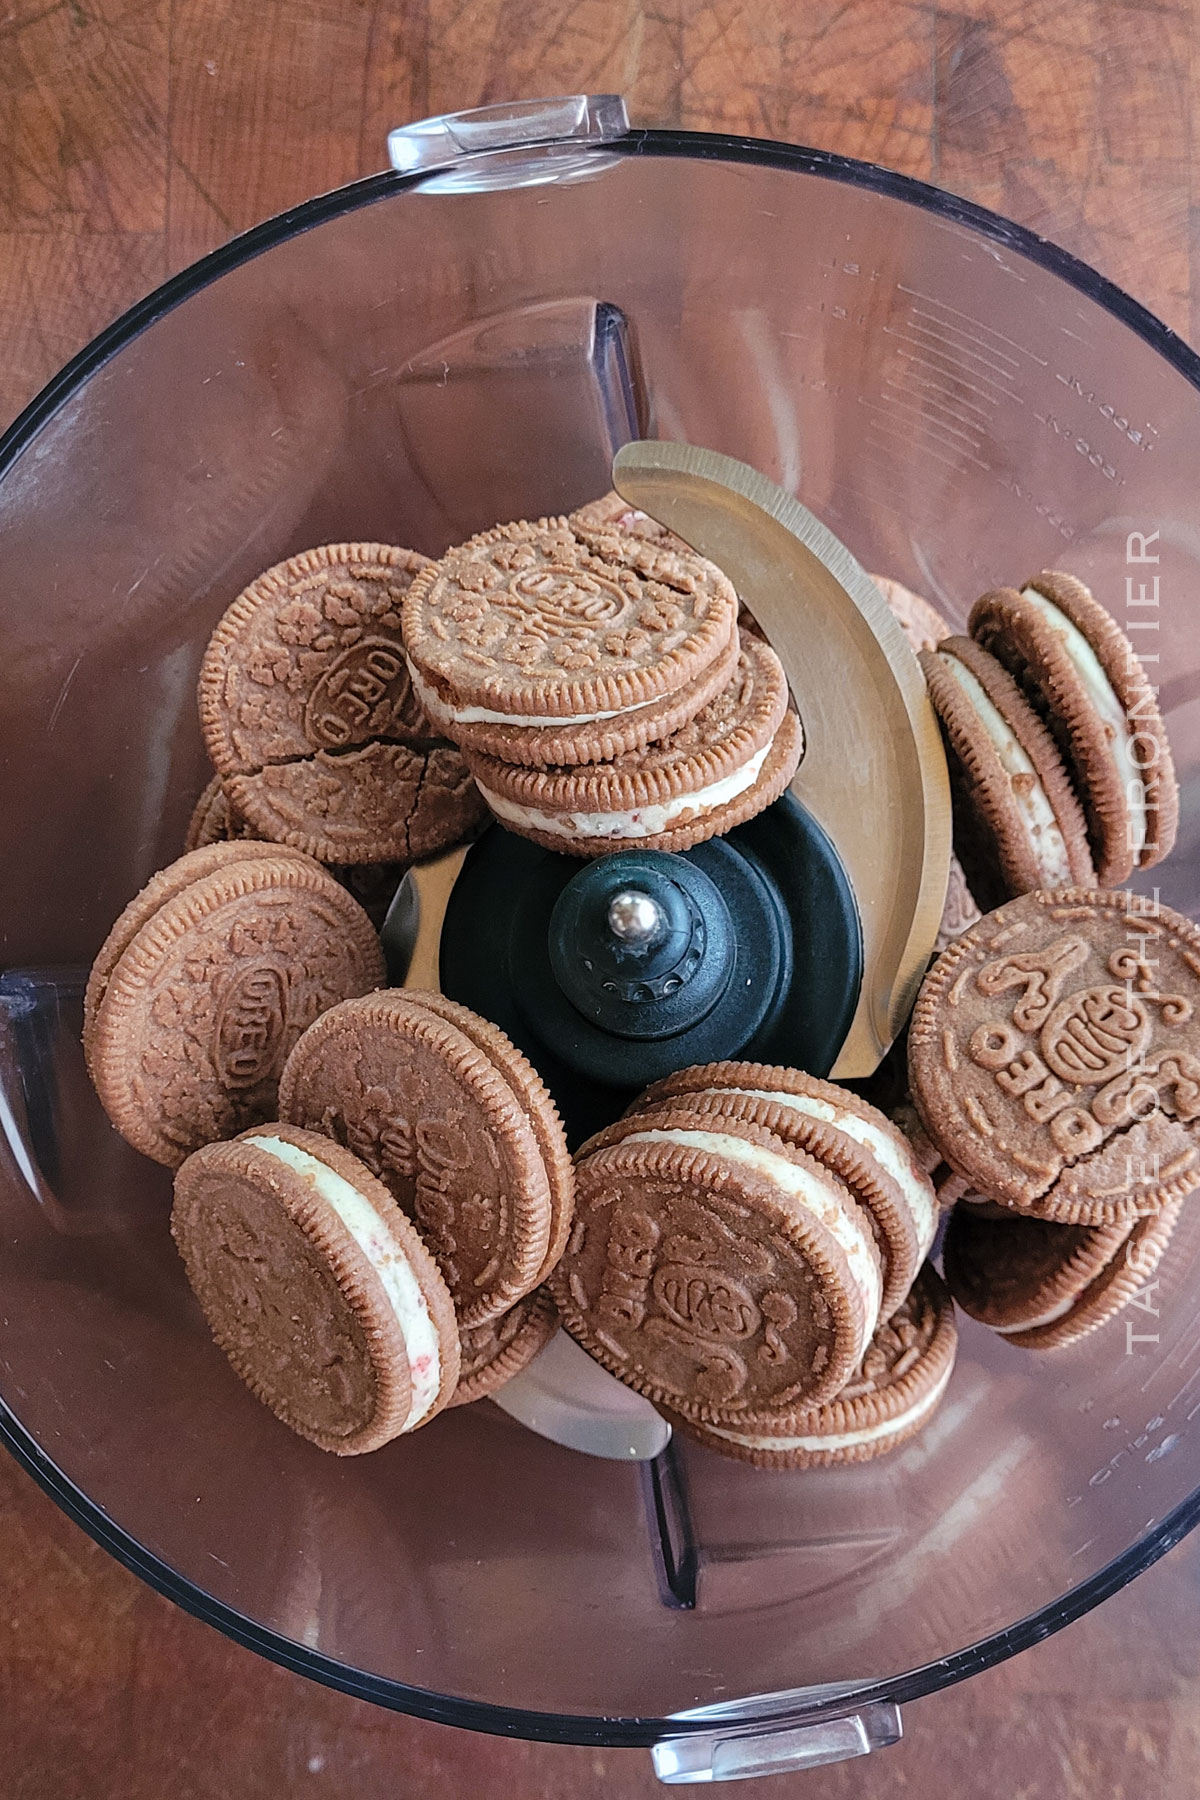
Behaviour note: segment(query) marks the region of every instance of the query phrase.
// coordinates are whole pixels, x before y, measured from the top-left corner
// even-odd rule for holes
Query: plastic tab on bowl
[[[798,1771],[859,1757],[895,1743],[903,1736],[899,1709],[891,1702],[873,1701],[852,1712],[798,1721],[794,1715],[803,1706],[831,1702],[854,1691],[851,1684],[839,1684],[765,1696],[750,1697],[736,1702],[691,1710],[673,1716],[686,1721],[713,1720],[713,1731],[661,1740],[650,1750],[655,1774],[664,1785],[712,1783]],[[779,1713],[779,1724],[763,1726],[763,1712]],[[754,1726],[742,1722],[755,1717]]]
[[[496,1404],[534,1432],[570,1449],[613,1460],[642,1462],[651,1460],[665,1448],[671,1437],[671,1426],[635,1391],[619,1383],[561,1329],[523,1371],[514,1377],[492,1396]]]
[[[625,135],[629,127],[624,99],[617,94],[564,96],[505,103],[432,117],[392,130],[388,136],[388,155],[394,170],[405,175],[457,172],[453,185],[483,186],[526,185],[532,181],[560,179],[563,173],[577,173],[577,163],[569,168],[560,157],[545,158],[545,151],[565,146],[575,149],[603,146]],[[463,182],[459,165],[481,157],[496,158],[499,153],[506,153],[489,175],[479,171]],[[512,158],[512,151],[538,150],[538,159]]]

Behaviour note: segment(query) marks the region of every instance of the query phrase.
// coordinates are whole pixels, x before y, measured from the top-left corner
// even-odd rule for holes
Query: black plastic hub
[[[613,1120],[643,1086],[684,1066],[738,1056],[827,1073],[844,1041],[862,983],[861,931],[852,891],[832,843],[803,807],[789,794],[749,824],[682,854],[630,852],[588,863],[542,850],[497,825],[470,850],[447,906],[439,949],[442,991],[499,1024],[533,1061],[560,1107],[573,1145]]]
[[[551,914],[548,948],[552,971],[560,989],[588,1022],[618,1036],[651,1039],[677,1035],[705,1018],[727,988],[736,952],[731,919],[719,888],[697,865],[663,852],[623,853],[585,865],[564,887]]]

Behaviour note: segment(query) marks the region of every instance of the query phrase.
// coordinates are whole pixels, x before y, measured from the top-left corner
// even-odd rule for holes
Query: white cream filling
[[[1065,843],[1048,797],[1029,758],[974,674],[954,657],[939,650],[938,654],[967,696],[979,717],[1004,772],[1013,783],[1012,792],[1038,865],[1039,875],[1046,886],[1071,885],[1071,869]]]
[[[819,1220],[843,1251],[866,1313],[864,1345],[875,1332],[881,1297],[881,1275],[870,1234],[848,1214],[829,1187],[807,1169],[763,1147],[729,1134],[679,1129],[638,1132],[620,1140],[623,1144],[660,1142],[693,1147],[755,1170],[792,1198]]]
[[[800,1113],[831,1124],[870,1151],[884,1169],[896,1182],[908,1203],[917,1233],[919,1260],[924,1261],[935,1238],[938,1224],[938,1209],[932,1185],[888,1134],[881,1127],[850,1112],[839,1109],[820,1097],[771,1090],[721,1089],[778,1103]]]
[[[332,1209],[377,1273],[403,1335],[408,1355],[412,1401],[403,1429],[411,1430],[424,1418],[436,1400],[441,1382],[440,1356],[437,1331],[415,1273],[400,1244],[370,1202],[341,1175],[303,1149],[275,1136],[257,1134],[240,1140],[278,1159],[311,1183],[323,1201]]]
[[[1030,1330],[1055,1322],[1065,1316],[1072,1308],[1079,1297],[1076,1292],[1061,1300],[1041,1314],[1031,1319],[1025,1319],[1017,1323],[992,1327],[1002,1336]]]
[[[769,1437],[747,1436],[710,1426],[706,1428],[715,1436],[752,1449],[779,1452],[803,1451],[807,1452],[836,1451],[876,1442],[921,1422],[934,1410],[944,1393],[952,1372],[952,1366],[944,1372],[930,1391],[906,1411],[897,1416],[858,1430],[839,1434],[833,1433],[802,1437]]]
[[[708,786],[661,803],[648,804],[627,812],[547,812],[518,804],[486,787],[482,782],[476,783],[488,804],[499,818],[561,836],[605,839],[638,838],[656,835],[684,813],[698,815],[731,801],[755,783],[771,747],[770,743],[731,774]]]
[[[1022,596],[1034,604],[1059,638],[1106,729],[1110,756],[1121,782],[1129,810],[1128,846],[1137,861],[1145,845],[1147,829],[1147,796],[1143,775],[1132,755],[1132,745],[1136,732],[1094,650],[1080,630],[1053,602],[1032,587],[1021,589]]]
[[[432,687],[425,682],[409,659],[408,667],[414,692],[426,711],[435,719],[449,720],[455,723],[493,723],[530,727],[551,727],[580,725],[626,716],[655,703],[655,697],[617,709],[577,715],[525,715],[494,710],[475,705],[457,707],[448,705]]]

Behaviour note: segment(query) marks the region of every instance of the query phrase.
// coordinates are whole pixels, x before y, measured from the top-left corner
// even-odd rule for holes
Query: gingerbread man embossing
[[[1042,1025],[1058,997],[1069,973],[1088,959],[1088,946],[1083,938],[1072,935],[1042,950],[1004,956],[984,965],[976,975],[975,984],[980,992],[991,997],[1019,986],[1024,990],[1012,1013],[1013,1023],[1022,1031],[1034,1031]]]

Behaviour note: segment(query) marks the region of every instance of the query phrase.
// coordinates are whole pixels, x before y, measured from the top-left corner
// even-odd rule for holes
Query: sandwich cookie
[[[1038,708],[1055,737],[1085,808],[1092,851],[1101,883],[1110,887],[1125,881],[1135,868],[1149,868],[1162,860],[1174,845],[1178,820],[1178,791],[1168,739],[1154,689],[1127,635],[1081,581],[1061,572],[1042,572],[1018,590],[1000,588],[975,604],[969,619],[970,634],[1006,666]]]
[[[1095,879],[1082,812],[1052,738],[1007,672],[971,639],[953,636],[919,658],[949,752],[956,849],[972,891],[987,904],[1040,887],[1090,883]]]
[[[323,1449],[342,1455],[369,1452],[427,1422],[450,1401],[459,1377],[460,1350],[452,1302],[434,1260],[380,1182],[349,1152],[315,1134],[270,1122],[229,1142],[210,1145],[193,1153],[177,1172],[171,1226],[188,1278],[218,1344],[241,1379],[285,1424]]]
[[[608,761],[577,767],[528,768],[466,750],[464,756],[489,807],[509,829],[547,848],[583,857],[631,849],[684,850],[749,820],[778,798],[790,782],[800,760],[803,736],[798,716],[788,709],[788,687],[780,660],[764,642],[743,635],[736,673],[718,696],[668,738]]]
[[[362,910],[326,872],[301,855],[263,853],[264,846],[224,845],[193,852],[193,858],[213,860],[207,873],[165,871],[124,914],[96,960],[85,1017],[85,1054],[96,1091],[114,1126],[135,1149],[168,1166],[178,1165],[192,1150],[275,1114],[278,1076],[292,1044],[322,1011],[348,996],[364,994],[382,983],[386,972],[378,938]]]
[[[908,1050],[911,1095],[928,1136],[948,1163],[981,1197],[1060,1224],[1106,1226],[1151,1213],[1200,1184],[1200,926],[1164,907],[1126,892],[1067,889],[1026,894],[983,918],[944,952],[925,979],[912,1016]]]
[[[940,1216],[932,1187],[906,1137],[876,1108],[839,1086],[788,1068],[729,1061],[685,1069],[650,1088],[627,1117],[651,1107],[692,1108],[721,1119],[756,1122],[802,1149],[845,1182],[871,1224],[882,1266],[881,1317],[888,1318],[905,1298],[935,1239]]]
[[[413,695],[401,633],[401,606],[414,575],[428,563],[415,552],[379,544],[341,544],[309,550],[265,572],[232,603],[213,633],[201,669],[198,697],[202,732],[231,812],[262,838],[289,843],[329,863],[407,861],[436,853],[467,834],[483,817],[483,807],[455,750],[438,738]]]
[[[952,635],[952,627],[929,601],[893,579],[879,575],[872,575],[868,578],[875,584],[915,653],[936,649],[939,643]]]
[[[736,595],[725,575],[696,553],[645,540],[626,531],[574,529],[560,518],[502,526],[473,538],[418,575],[404,602],[403,629],[416,696],[438,729],[463,747],[510,762],[543,766],[605,761],[667,736],[694,717],[730,680],[737,660]]]
[[[574,1176],[558,1116],[534,1069],[498,1028],[435,995],[392,990],[335,1008],[297,1043],[280,1082],[280,1116],[346,1144],[385,1184],[404,1212],[413,1218],[442,1270],[464,1329],[495,1319],[544,1279],[570,1226]]]
[[[802,1406],[834,1398],[860,1360],[877,1323],[882,1290],[880,1262],[870,1222],[844,1182],[793,1143],[755,1123],[666,1105],[629,1116],[586,1145],[577,1159],[576,1220],[565,1256],[550,1281],[565,1329],[610,1372],[655,1403],[690,1418],[736,1428],[770,1427]]]
[[[1017,1345],[1033,1349],[1052,1349],[1078,1341],[1114,1317],[1151,1280],[1173,1233],[1183,1201],[1173,1201],[1153,1216],[1102,1227],[1066,1226],[970,1205],[957,1208],[949,1224],[944,1247],[945,1280],[954,1298],[965,1311]]]
[[[958,1345],[953,1305],[935,1271],[927,1264],[901,1308],[878,1328],[864,1359],[836,1400],[799,1413],[777,1432],[769,1435],[737,1432],[668,1415],[678,1428],[708,1448],[767,1469],[793,1469],[869,1461],[892,1450],[915,1435],[928,1422],[947,1391]]]
[[[496,1319],[461,1332],[461,1366],[458,1384],[448,1405],[459,1406],[491,1395],[529,1364],[558,1329],[558,1313],[546,1288],[537,1288]]]

